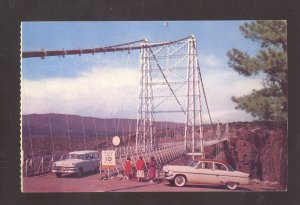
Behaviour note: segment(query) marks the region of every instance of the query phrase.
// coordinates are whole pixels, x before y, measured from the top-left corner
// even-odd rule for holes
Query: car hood
[[[85,160],[77,159],[65,159],[67,160],[63,160],[55,162],[56,166],[57,166],[72,167],[73,165],[71,164],[78,163],[83,161]]]

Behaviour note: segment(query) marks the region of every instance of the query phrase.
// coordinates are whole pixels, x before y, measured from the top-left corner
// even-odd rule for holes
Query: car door
[[[99,165],[98,160],[96,157],[95,153],[91,153],[90,156],[89,163],[89,167],[90,171],[94,171],[98,166]]]
[[[98,169],[100,165],[100,161],[99,156],[96,152],[95,154],[94,152],[92,161],[91,166],[92,166],[92,170]]]
[[[189,182],[193,183],[206,184],[215,184],[217,181],[216,175],[215,175],[213,167],[213,163],[211,162],[202,162],[200,161],[194,168],[194,174],[189,181]]]
[[[215,162],[214,164],[214,168],[218,183],[221,184],[225,184],[227,182],[232,180],[230,174],[230,173],[225,165],[221,163]]]
[[[91,171],[91,167],[92,169],[91,164],[91,155],[89,154],[85,154],[84,169],[85,172]]]

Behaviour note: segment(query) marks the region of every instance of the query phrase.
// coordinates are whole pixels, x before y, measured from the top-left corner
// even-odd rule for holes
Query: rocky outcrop
[[[230,143],[224,143],[222,146],[225,156],[226,161],[238,170],[250,173],[254,179],[265,181],[277,182],[284,186],[287,186],[287,163],[288,157],[287,144],[288,142],[286,125],[268,122],[255,122],[253,123],[247,123],[239,124],[231,123],[230,139]]]

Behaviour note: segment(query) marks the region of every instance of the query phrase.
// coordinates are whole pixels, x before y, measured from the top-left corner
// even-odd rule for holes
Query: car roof
[[[79,151],[75,151],[68,153],[71,154],[85,154],[98,153],[98,151],[94,150],[83,150]]]

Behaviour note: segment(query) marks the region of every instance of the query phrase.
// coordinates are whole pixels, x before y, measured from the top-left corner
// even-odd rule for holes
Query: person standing
[[[129,180],[132,172],[132,163],[130,157],[127,157],[126,161],[124,163],[124,171],[125,177],[123,177],[127,180]]]
[[[142,156],[140,156],[136,163],[137,174],[138,182],[141,182],[143,180],[144,176],[145,163]]]
[[[151,183],[153,183],[153,182],[155,178],[156,165],[157,165],[154,157],[152,156],[149,163],[149,167],[148,176]]]

